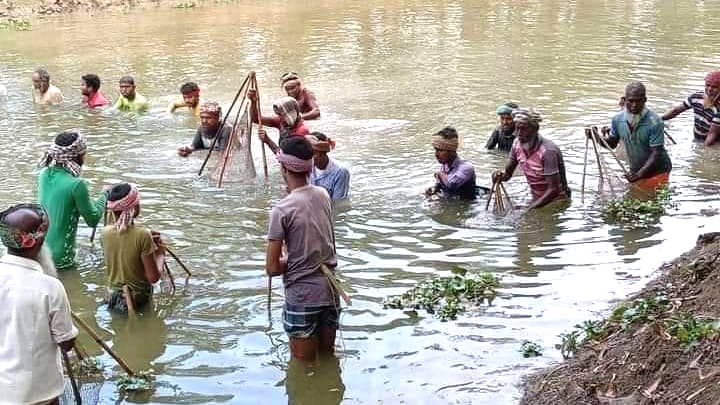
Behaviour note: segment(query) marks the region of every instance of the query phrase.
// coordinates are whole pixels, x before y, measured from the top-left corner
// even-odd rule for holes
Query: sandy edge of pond
[[[104,10],[113,11],[117,10],[126,11],[132,9],[165,8],[193,8],[222,3],[229,3],[233,0],[214,0],[210,1],[200,0],[0,0],[0,22],[14,19],[31,20],[43,16],[65,14],[76,12],[94,12]]]
[[[524,394],[520,405],[597,404],[628,405],[641,404],[687,404],[720,405],[720,337],[706,339],[686,351],[668,332],[668,320],[685,313],[701,318],[720,319],[720,232],[700,235],[695,248],[659,269],[659,275],[639,292],[618,305],[628,304],[634,301],[663,294],[671,301],[670,309],[657,315],[655,319],[630,326],[625,330],[616,322],[606,324],[608,333],[602,340],[578,345],[578,352],[570,359],[526,377],[523,382]]]

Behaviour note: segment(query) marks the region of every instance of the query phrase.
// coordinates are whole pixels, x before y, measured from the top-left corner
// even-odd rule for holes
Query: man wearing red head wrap
[[[114,186],[110,191],[108,197],[108,210],[114,215],[114,223],[106,225],[102,232],[102,241],[108,281],[108,296],[107,301],[109,309],[126,314],[129,308],[140,308],[151,300],[152,286],[160,277],[156,256],[164,254],[164,248],[162,244],[156,244],[154,240],[159,238],[159,234],[154,234],[149,230],[141,226],[135,226],[135,220],[140,212],[140,195],[136,186],[128,183],[121,183]],[[125,288],[129,294],[129,297],[123,293]]]
[[[705,77],[705,87],[704,91],[692,93],[683,103],[677,105],[663,114],[662,119],[666,121],[672,119],[681,113],[692,108],[694,113],[694,136],[697,141],[708,141],[708,136],[712,123],[720,124],[720,118],[718,115],[720,104],[720,71],[711,71]]]
[[[335,142],[324,134],[320,132],[313,132],[306,137],[311,143],[313,150],[313,167],[310,176],[310,184],[325,188],[333,202],[349,199],[350,175],[349,170],[340,162],[329,157],[328,153],[335,148]]]

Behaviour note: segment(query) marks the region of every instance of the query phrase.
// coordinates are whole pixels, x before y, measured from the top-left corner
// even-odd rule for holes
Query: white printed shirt
[[[72,322],[69,302],[63,285],[58,279],[45,275],[39,262],[17,256],[7,254],[0,259],[0,332],[0,400],[0,404],[24,404],[42,402],[52,399],[62,394],[64,390],[60,350],[58,344],[76,337],[78,333]]]

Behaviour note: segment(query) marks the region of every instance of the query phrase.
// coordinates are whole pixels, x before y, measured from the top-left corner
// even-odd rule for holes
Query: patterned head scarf
[[[275,113],[279,115],[287,128],[294,128],[302,119],[297,101],[291,97],[283,97],[274,101],[273,108]]]
[[[328,138],[324,141],[313,135],[307,135],[306,138],[311,143],[313,150],[321,152],[329,152],[334,149],[336,144],[334,140]]]
[[[47,222],[43,219],[48,216],[45,211],[40,205],[34,204],[19,204],[8,209],[0,213],[0,239],[5,246],[11,249],[20,250],[30,249],[36,246],[38,242],[42,240],[46,234],[47,230]],[[16,228],[6,223],[5,219],[9,214],[21,209],[27,209],[35,211],[41,218],[40,224],[33,230],[28,232]]]
[[[62,146],[55,143],[51,145],[41,161],[39,166],[58,166],[63,167],[69,171],[73,176],[78,177],[81,171],[81,166],[75,161],[78,157],[83,155],[87,152],[87,147],[85,141],[80,133],[76,133],[77,137],[73,143],[67,146]]]
[[[704,79],[706,84],[712,86],[716,87],[720,87],[720,70],[719,70],[708,72]]]
[[[213,114],[219,117],[221,114],[221,107],[218,102],[208,101],[207,102],[203,102],[200,107],[200,113],[206,113]]]
[[[108,210],[115,212],[121,212],[115,223],[116,228],[119,232],[123,232],[129,228],[134,223],[134,219],[140,200],[139,192],[136,185],[132,184],[129,184],[130,190],[126,196],[116,201],[108,201]]]
[[[281,76],[281,84],[283,84],[289,81],[294,80],[299,80],[299,76],[297,73],[293,72],[287,72]]]
[[[311,171],[313,167],[313,159],[304,160],[292,155],[283,153],[282,151],[278,151],[276,158],[280,164],[288,170],[295,173],[307,173]]]
[[[539,128],[540,121],[542,123],[542,118],[538,112],[531,108],[520,108],[513,110],[513,122],[518,123],[523,122],[535,127],[535,128]]]

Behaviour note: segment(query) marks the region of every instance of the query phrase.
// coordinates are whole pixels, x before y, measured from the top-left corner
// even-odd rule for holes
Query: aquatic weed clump
[[[657,221],[658,218],[666,213],[667,208],[673,207],[670,190],[667,186],[662,186],[656,190],[654,198],[644,201],[638,199],[629,195],[624,196],[622,199],[609,201],[603,210],[603,215],[607,220],[624,224],[633,227],[646,227]]]
[[[4,21],[0,21],[0,30],[28,31],[32,30],[32,25],[29,20],[21,19],[17,19],[11,18]]]
[[[485,299],[489,302],[496,296],[496,290],[499,286],[499,279],[491,273],[469,274],[463,269],[456,267],[454,276],[425,280],[409,291],[399,296],[388,297],[384,303],[384,308],[407,309],[416,310],[423,309],[430,314],[434,314],[443,321],[456,320],[457,314],[466,311],[464,304],[468,303],[481,304]]]
[[[154,387],[154,378],[151,370],[136,372],[135,375],[124,375],[119,378],[117,382],[117,387],[120,392],[131,392],[152,390]]]

